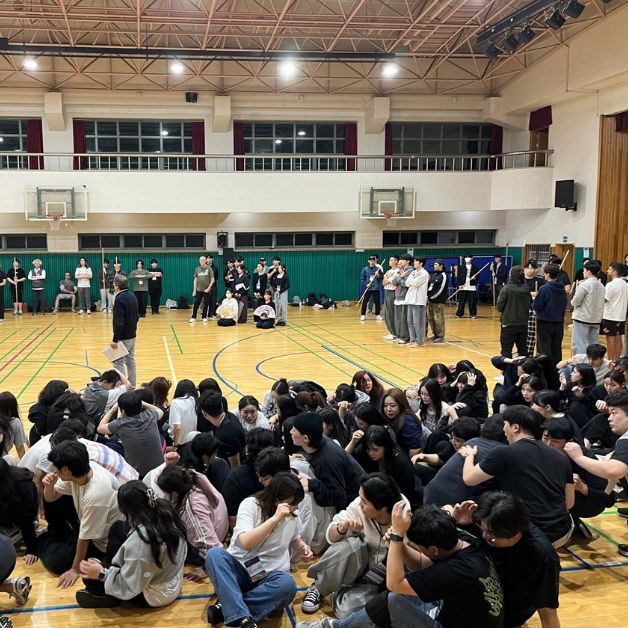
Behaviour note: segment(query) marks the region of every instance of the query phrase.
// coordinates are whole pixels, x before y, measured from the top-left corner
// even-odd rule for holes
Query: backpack
[[[290,304],[291,306],[300,307],[302,304],[300,297],[298,295],[294,295],[296,296],[293,296],[292,301]]]
[[[104,413],[108,397],[108,390],[103,390],[98,382],[91,383],[84,390],[82,399],[86,409],[86,414],[90,423],[97,424]]]
[[[307,297],[306,303],[308,306],[312,306],[318,303],[318,301],[315,293],[309,293]]]
[[[320,294],[319,301],[320,304],[324,306],[330,302],[330,300],[328,296],[324,294]]]
[[[177,302],[177,309],[190,309],[189,301],[187,296],[180,296]]]

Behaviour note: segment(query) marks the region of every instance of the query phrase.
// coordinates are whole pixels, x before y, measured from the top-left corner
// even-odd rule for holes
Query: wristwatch
[[[103,582],[105,581],[106,573],[106,569],[105,571],[104,567],[98,575],[98,581]]]
[[[405,538],[401,535],[392,532],[389,533],[389,538],[391,541],[398,542],[403,542]]]

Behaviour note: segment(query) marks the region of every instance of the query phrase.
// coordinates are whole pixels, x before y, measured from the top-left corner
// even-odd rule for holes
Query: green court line
[[[18,400],[25,391],[46,365],[52,358],[57,351],[69,336],[73,330],[73,328],[71,328],[43,362],[27,382],[17,396]],[[87,350],[86,352],[86,361],[87,359]]]
[[[25,362],[29,356],[41,346],[56,330],[56,328],[54,328],[38,343],[18,362],[14,366],[0,381],[1,384],[16,371],[19,366]]]
[[[170,324],[173,333],[174,339],[175,340],[179,350],[182,355],[183,353],[182,347],[181,345],[176,332],[173,324],[171,322],[171,326]]]
[[[608,509],[598,515],[598,516],[602,515],[617,515],[618,511],[617,512],[617,508],[610,508],[612,509]]]
[[[601,537],[605,539],[616,546],[620,546],[620,543],[614,539],[609,535],[603,532],[589,523],[587,522],[586,521],[586,526],[601,536]]]
[[[325,362],[346,376],[350,374],[331,362],[321,355],[319,355],[315,352],[291,336],[286,333],[275,328],[276,332],[300,346],[302,348],[307,352],[311,354]],[[294,330],[304,335],[305,335],[297,329]],[[291,323],[291,328],[295,327],[293,323]],[[309,338],[306,339],[310,340]]]
[[[4,337],[0,342],[0,344],[2,344],[11,337],[19,332],[19,329],[17,329],[10,334]]]
[[[25,341],[37,331],[38,330],[34,329],[24,338],[20,340],[1,356],[0,357],[0,361],[2,360],[9,354],[13,351],[21,344]]]
[[[371,360],[366,359],[354,353],[352,355],[359,358],[361,362],[366,362],[376,366],[378,369],[403,380],[411,384],[417,383],[401,375],[394,373],[383,368]],[[371,354],[376,356],[389,363],[395,364],[407,371],[409,370],[408,365],[368,349]],[[336,333],[327,330],[323,327],[317,324],[309,322],[310,325],[326,331],[332,335],[336,336],[353,345],[362,349],[363,347],[347,338],[343,337]],[[349,352],[348,350],[344,349],[337,344],[328,340],[328,344]],[[416,371],[412,371],[420,377],[424,376],[423,372]]]

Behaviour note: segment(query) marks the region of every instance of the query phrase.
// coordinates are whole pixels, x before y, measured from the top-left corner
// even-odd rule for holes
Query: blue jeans
[[[250,617],[256,622],[260,621],[277,608],[282,608],[291,603],[296,594],[296,585],[294,579],[287,573],[280,571],[273,571],[257,582],[253,583],[243,565],[234,557],[221,547],[210,548],[207,553],[205,561],[205,568],[213,584],[224,615],[224,623],[229,624]]]
[[[438,614],[440,606],[436,603],[424,602],[417,596],[410,596],[388,593],[388,607],[392,626],[396,628],[443,628],[441,624],[433,618]],[[372,622],[366,611],[362,609],[341,620],[333,620],[333,628],[376,628],[376,624]]]

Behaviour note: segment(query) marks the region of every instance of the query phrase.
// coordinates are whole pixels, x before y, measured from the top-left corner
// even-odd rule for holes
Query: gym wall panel
[[[235,252],[244,258],[247,268],[253,273],[260,257],[265,257],[271,265],[273,256],[279,256],[286,265],[291,284],[290,297],[297,294],[303,299],[311,292],[327,294],[333,300],[354,299],[359,298],[359,276],[370,255],[376,254],[386,267],[389,255],[396,253],[404,253],[408,249],[369,249],[359,253],[352,250],[321,250],[315,251],[293,250],[263,250]],[[184,294],[191,298],[193,272],[198,263],[199,252],[167,252],[163,251],[106,252],[112,264],[117,254],[125,273],[134,269],[137,259],[142,259],[147,268],[152,257],[156,258],[164,272],[162,303],[168,298],[176,300]],[[101,262],[100,253],[54,253],[29,251],[16,254],[26,272],[32,268],[32,260],[39,256],[47,273],[45,293],[48,303],[52,305],[58,291],[58,285],[67,270],[73,276],[80,257],[85,256],[96,275]],[[506,254],[506,249],[499,247],[469,247],[468,249],[452,248],[415,248],[415,253],[429,257],[440,256],[444,257],[459,256],[468,250],[477,255]],[[2,253],[0,257],[0,267],[5,273],[11,266],[13,254]],[[99,289],[95,277],[92,281],[91,297],[93,302],[100,299]],[[513,264],[521,263],[521,249],[511,248],[507,253],[513,256]],[[11,307],[12,297],[8,284],[4,289],[5,308]],[[214,260],[219,269],[223,269],[223,258],[214,252]],[[27,284],[24,298],[26,303],[31,302],[31,290]],[[224,293],[221,275],[219,281],[219,297]]]

